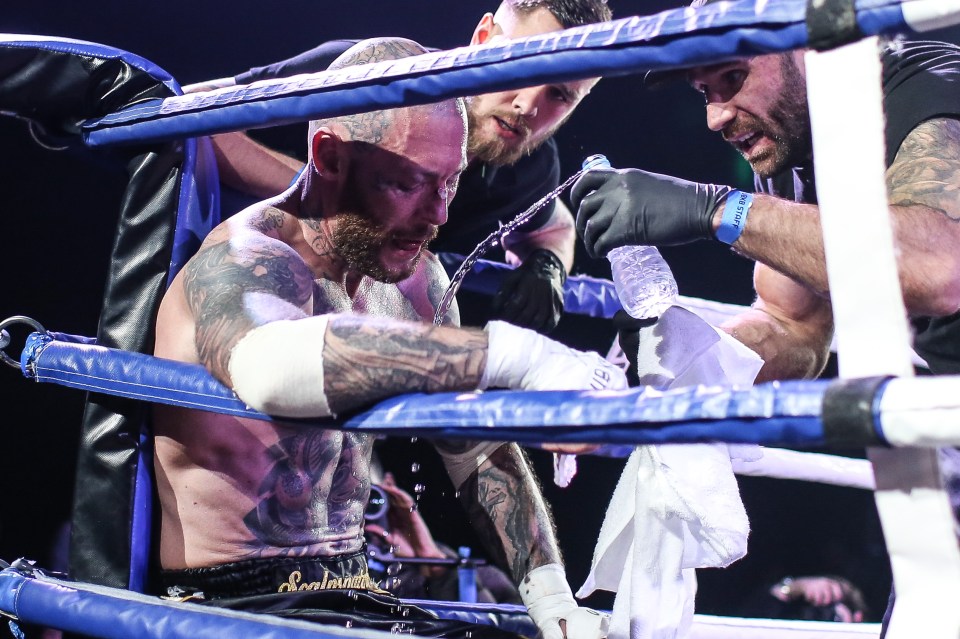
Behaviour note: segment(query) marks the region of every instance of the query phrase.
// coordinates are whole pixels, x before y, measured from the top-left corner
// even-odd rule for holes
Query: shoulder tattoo
[[[903,141],[894,162],[887,171],[887,185],[891,205],[921,205],[939,212],[953,220],[960,220],[960,120],[939,118],[926,121],[914,128]]]
[[[205,363],[214,375],[226,380],[229,351],[244,334],[256,325],[244,297],[250,293],[264,293],[300,308],[309,303],[313,290],[313,281],[309,270],[292,250],[278,242],[261,242],[254,248],[235,249],[229,240],[203,246],[184,268],[184,293],[196,325],[196,345],[201,362]]]

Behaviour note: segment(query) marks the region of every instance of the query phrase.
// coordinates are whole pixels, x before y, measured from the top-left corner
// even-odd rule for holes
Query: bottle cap
[[[605,169],[612,168],[610,163],[606,156],[602,154],[594,154],[585,159],[582,164],[582,169],[587,170],[603,168]]]

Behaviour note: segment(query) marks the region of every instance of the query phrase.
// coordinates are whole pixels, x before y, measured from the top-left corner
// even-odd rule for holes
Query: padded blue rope
[[[570,275],[564,283],[564,312],[598,318],[612,318],[615,313],[622,308],[613,283],[609,280],[582,275]],[[462,290],[494,296],[500,289],[504,276],[514,268],[501,262],[495,262],[481,259],[475,263],[469,275],[463,282]],[[443,252],[436,254],[448,275],[452,275],[464,260],[464,255]]]
[[[146,639],[195,639],[229,637],[256,637],[260,639],[390,639],[396,636],[383,631],[342,628],[260,614],[249,613],[189,603],[173,602],[124,590],[61,580],[42,575],[30,576],[10,568],[0,571],[0,610],[15,616],[22,622],[57,628],[82,635],[110,639],[127,639],[131,637]]]
[[[390,107],[428,103],[446,98],[554,82],[716,62],[725,59],[800,48],[806,45],[806,0],[716,2],[696,9],[675,9],[652,16],[634,17],[539,35],[494,46],[468,47],[320,73],[259,82],[246,86],[141,103],[84,124],[84,140],[92,146],[158,141],[307,120]],[[857,22],[864,36],[908,30],[897,0],[860,0],[857,4]]]
[[[661,392],[647,388],[622,391],[494,391],[463,393],[408,394],[386,399],[369,409],[341,419],[290,420],[298,423],[391,435],[457,439],[495,439],[529,443],[590,441],[615,444],[680,443],[712,441],[753,443],[786,446],[821,446],[826,442],[820,413],[828,380],[770,383],[751,388],[694,387]],[[20,362],[28,378],[78,389],[256,419],[271,418],[245,406],[232,391],[213,378],[204,367],[87,344],[63,342],[35,333],[29,337]]]

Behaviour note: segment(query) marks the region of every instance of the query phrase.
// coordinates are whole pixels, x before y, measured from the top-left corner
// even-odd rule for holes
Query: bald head
[[[414,128],[429,127],[433,121],[444,120],[465,121],[465,107],[462,99],[457,98],[431,104],[374,111],[364,113],[314,120],[309,125],[308,143],[311,148],[315,135],[320,128],[326,128],[346,142],[361,142],[385,148],[402,154],[403,144]],[[331,70],[425,54],[428,50],[412,40],[397,38],[378,38],[361,41],[340,55],[330,66]]]

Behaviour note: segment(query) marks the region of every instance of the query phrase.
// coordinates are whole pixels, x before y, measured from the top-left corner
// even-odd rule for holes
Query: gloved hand
[[[578,606],[567,583],[563,567],[558,564],[548,564],[534,569],[526,575],[519,586],[520,595],[531,617],[544,639],[601,639],[607,636],[609,625],[609,616],[591,609]]]
[[[507,321],[515,325],[543,332],[548,332],[556,327],[563,310],[563,287],[567,274],[562,262],[554,253],[546,249],[538,249],[530,254],[520,265],[506,276],[492,303],[493,317]]]
[[[628,361],[628,367],[626,373],[626,377],[630,386],[634,387],[639,385],[638,362],[638,355],[640,343],[640,329],[648,327],[656,323],[657,318],[639,319],[634,318],[623,310],[618,310],[612,318],[613,325],[617,330],[619,344]]]
[[[480,388],[502,388],[528,390],[582,390],[627,389],[626,377],[620,369],[593,352],[577,351],[528,329],[517,327],[503,321],[491,321],[485,327],[488,337],[488,349],[486,366],[482,376]]]
[[[610,250],[625,245],[676,245],[714,237],[712,222],[715,212],[733,189],[727,186],[697,183],[635,169],[616,170],[598,169],[589,171],[580,177],[572,187],[571,202],[578,210],[576,221],[577,234],[583,239],[588,254],[593,257],[605,257]]]

